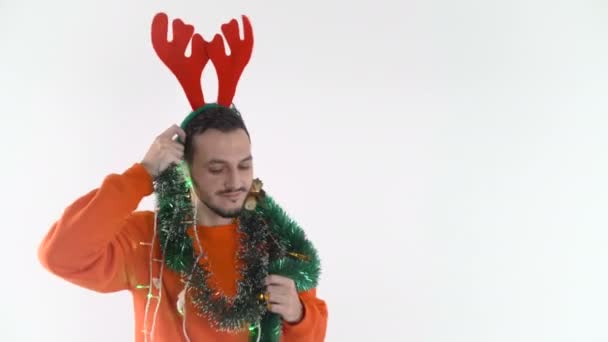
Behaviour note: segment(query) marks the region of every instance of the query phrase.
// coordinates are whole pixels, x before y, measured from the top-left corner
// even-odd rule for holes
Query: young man
[[[150,277],[149,257],[151,247],[145,244],[153,239],[155,217],[152,211],[134,211],[144,197],[153,193],[153,180],[172,165],[185,159],[190,169],[197,199],[197,228],[188,231],[201,243],[212,275],[210,283],[229,297],[236,294],[240,266],[235,256],[239,247],[238,227],[235,221],[243,210],[243,205],[253,182],[253,162],[249,135],[241,118],[233,109],[216,107],[202,112],[183,130],[176,125],[170,127],[156,138],[142,160],[122,173],[107,176],[100,187],[83,196],[70,205],[44,238],[39,250],[40,262],[51,272],[71,282],[98,292],[129,290],[133,296],[136,326],[136,341],[144,341],[147,333],[149,340],[166,341],[241,341],[248,341],[248,331],[232,332],[217,331],[204,315],[192,314],[182,315],[178,307],[180,293],[184,287],[180,275],[165,269],[162,281],[161,292],[151,305],[148,301],[148,293],[140,284],[147,284]],[[324,301],[316,297],[315,288],[298,294],[293,280],[285,276],[270,275],[265,279],[270,311],[282,317],[282,341],[323,341],[326,329],[327,311]],[[198,312],[190,300],[185,300],[186,313]],[[155,322],[149,306],[159,304]],[[148,328],[155,324],[153,332],[145,331],[144,322]],[[176,136],[185,142],[185,146],[175,140]]]
[[[168,19],[161,12],[153,20],[152,38],[155,51],[177,76],[194,110],[179,126],[173,125],[156,138],[143,158],[122,173],[108,175],[99,187],[73,202],[53,225],[39,247],[39,258],[43,266],[55,275],[80,286],[103,293],[128,290],[133,296],[136,341],[253,341],[316,342],[324,340],[327,322],[326,303],[315,295],[320,263],[316,251],[303,232],[262,189],[261,181],[254,179],[250,137],[241,116],[231,104],[238,78],[250,56],[252,43],[250,23],[245,19],[245,39],[240,41],[236,20],[222,27],[226,40],[231,44],[232,56],[225,55],[221,36],[208,43],[194,33],[194,28],[176,19],[173,24],[173,42],[166,42]],[[216,65],[220,86],[217,103],[204,103],[199,77],[208,59]],[[158,196],[155,211],[136,211],[143,198],[154,193]],[[184,57],[185,47],[192,40],[191,57]]]

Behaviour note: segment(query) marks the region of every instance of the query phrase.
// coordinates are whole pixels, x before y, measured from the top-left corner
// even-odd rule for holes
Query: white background
[[[608,313],[608,232],[608,135],[608,8],[604,1],[485,1],[479,0],[337,1],[46,1],[0,0],[0,97],[2,164],[1,286],[1,341],[132,341],[133,319],[129,293],[97,294],[64,282],[41,269],[35,254],[44,233],[72,201],[98,185],[106,174],[122,171],[141,159],[155,136],[190,112],[185,97],[175,78],[153,53],[149,37],[151,19],[158,10],[191,23],[208,39],[229,19],[247,13],[254,27],[256,41],[252,60],[244,73],[235,100],[253,135],[256,174],[279,202],[304,227],[319,250],[324,270],[318,294],[328,302],[330,316],[326,341],[606,341]],[[208,66],[204,81],[209,99],[216,98],[214,71]],[[152,197],[141,204],[150,209]]]

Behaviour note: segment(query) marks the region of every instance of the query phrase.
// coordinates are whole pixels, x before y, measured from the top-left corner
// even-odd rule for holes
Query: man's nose
[[[228,174],[226,179],[225,182],[225,187],[228,189],[235,191],[239,189],[239,182],[238,173],[234,171],[231,170]]]

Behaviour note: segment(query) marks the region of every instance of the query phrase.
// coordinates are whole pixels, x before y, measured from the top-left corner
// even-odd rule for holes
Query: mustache
[[[248,190],[244,188],[240,188],[238,189],[229,189],[221,191],[216,193],[218,195],[224,195],[229,193],[240,192],[245,192]]]

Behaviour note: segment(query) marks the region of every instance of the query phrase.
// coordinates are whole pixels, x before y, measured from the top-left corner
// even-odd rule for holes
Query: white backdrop
[[[328,341],[604,341],[608,339],[607,207],[608,201],[608,43],[608,9],[602,1],[483,0],[335,1],[67,1],[0,0],[0,97],[2,161],[2,292],[0,341],[131,341],[134,333],[129,293],[97,294],[64,282],[41,269],[35,252],[45,232],[68,204],[100,183],[107,173],[120,172],[141,159],[155,136],[190,111],[180,86],[153,52],[149,38],[150,20],[158,10],[185,19],[208,39],[226,20],[247,13],[253,24],[256,40],[252,59],[244,74],[235,99],[253,135],[256,175],[307,232],[320,251],[324,270],[318,294],[329,303]],[[213,68],[204,73],[207,99],[216,95]],[[141,204],[150,209],[151,197]]]

